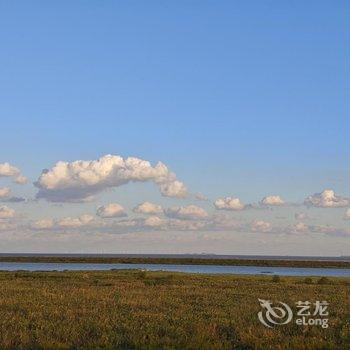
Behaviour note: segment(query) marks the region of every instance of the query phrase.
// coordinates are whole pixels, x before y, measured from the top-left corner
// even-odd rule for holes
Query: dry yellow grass
[[[7,349],[350,349],[350,279],[328,279],[319,285],[314,277],[311,283],[303,278],[284,278],[274,283],[271,277],[197,275],[174,273],[127,271],[66,272],[0,272],[0,349]],[[292,305],[299,300],[327,300],[330,304],[329,328],[311,327],[302,327],[291,324],[269,330],[258,322],[257,313],[260,309],[258,298],[284,301]]]

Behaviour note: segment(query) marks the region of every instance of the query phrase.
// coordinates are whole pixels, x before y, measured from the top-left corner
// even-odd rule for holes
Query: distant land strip
[[[326,268],[350,268],[350,261],[313,260],[309,260],[259,259],[239,259],[235,258],[223,259],[192,257],[121,257],[97,256],[55,256],[51,255],[29,256],[13,256],[0,255],[0,262],[44,263],[99,263],[138,264],[164,264],[187,265],[210,265],[233,266],[254,266],[277,267],[303,267]]]

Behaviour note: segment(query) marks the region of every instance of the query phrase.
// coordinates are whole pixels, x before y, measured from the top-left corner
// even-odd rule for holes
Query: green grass
[[[267,267],[271,266],[292,267],[338,268],[350,268],[350,261],[333,261],[311,260],[279,260],[241,259],[232,258],[230,259],[206,258],[194,257],[127,257],[91,256],[73,257],[75,256],[0,256],[0,262],[44,262],[67,263],[118,263],[141,264],[184,264],[215,265],[238,266],[258,266]]]
[[[256,276],[204,275],[118,270],[120,271],[14,272],[0,272],[0,349],[349,349],[350,339],[350,278],[319,278]],[[326,300],[330,303],[329,329],[324,329],[316,326],[302,327],[292,324],[269,329],[259,323],[257,314],[260,309],[258,298],[282,301],[291,305],[300,300]]]

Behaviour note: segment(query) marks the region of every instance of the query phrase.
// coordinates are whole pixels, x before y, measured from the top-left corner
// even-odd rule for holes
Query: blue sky
[[[204,193],[210,200],[200,204],[208,210],[218,197],[236,196],[246,203],[255,203],[265,196],[277,194],[289,202],[300,203],[308,196],[330,188],[343,197],[350,196],[349,131],[350,91],[349,87],[350,27],[348,22],[350,5],[347,1],[330,2],[224,1],[92,1],[20,2],[0,1],[0,77],[1,162],[8,162],[20,168],[30,181],[22,187],[14,186],[13,193],[34,199],[37,189],[31,183],[37,180],[42,170],[52,168],[57,161],[95,160],[106,154],[140,157],[154,163],[161,160],[185,183],[190,193]],[[43,202],[11,205],[30,218],[31,214],[36,220],[46,210],[48,216],[77,215],[110,201],[132,206],[144,200],[157,201],[166,206],[192,204],[191,197],[185,200],[162,198],[152,184],[142,183],[118,188],[111,193],[100,194],[93,203],[77,205],[65,204],[61,207]],[[327,217],[330,225],[349,226],[342,218],[344,209],[318,209],[315,218]],[[283,249],[296,253],[296,248],[282,241]],[[340,243],[350,254],[349,239],[344,238]],[[1,179],[0,186],[9,186],[9,179]],[[241,237],[235,251],[246,241]],[[203,246],[195,240],[192,248]]]

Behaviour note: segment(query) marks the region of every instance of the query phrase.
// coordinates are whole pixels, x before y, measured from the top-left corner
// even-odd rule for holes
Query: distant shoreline
[[[243,256],[189,255],[136,255],[129,254],[121,255],[102,255],[88,254],[84,255],[76,254],[3,254],[0,254],[0,262],[11,262],[66,263],[116,263],[139,264],[168,264],[191,265],[213,265],[234,266],[291,267],[308,267],[331,268],[350,268],[350,258],[346,257],[329,258],[323,257],[284,257],[262,256]]]

